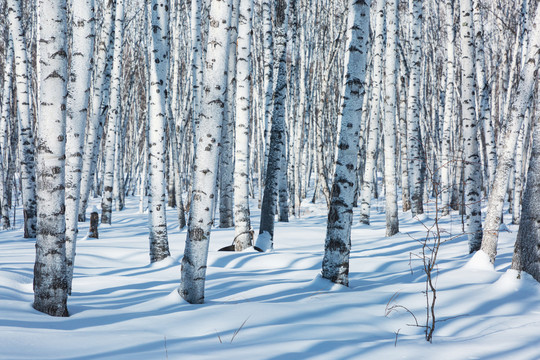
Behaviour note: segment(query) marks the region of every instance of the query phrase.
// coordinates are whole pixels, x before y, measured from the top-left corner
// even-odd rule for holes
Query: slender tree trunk
[[[379,138],[379,128],[380,106],[382,87],[383,62],[382,61],[384,49],[385,13],[385,0],[376,0],[376,22],[375,37],[372,54],[373,58],[372,90],[371,109],[369,123],[369,131],[367,139],[366,159],[361,196],[361,206],[360,223],[366,224],[370,224],[370,217],[371,201],[374,185],[373,180],[376,173],[376,155],[378,150]]]
[[[94,42],[95,33],[94,0],[74,0],[73,5],[74,11],[72,15],[72,55],[70,67],[70,80],[68,84],[67,114],[66,125],[66,176],[65,180],[66,192],[66,214],[65,218],[66,224],[66,251],[69,287],[69,291],[71,294],[71,287],[78,229],[78,218],[82,164],[82,156],[84,149],[85,130],[88,111]]]
[[[367,43],[369,36],[369,7],[365,0],[350,0],[347,33],[347,41],[345,57],[345,70],[341,102],[341,125],[339,134],[338,151],[335,173],[332,188],[332,197],[329,211],[324,256],[322,266],[322,276],[332,282],[348,286],[349,260],[351,245],[352,206],[357,178],[356,174],[359,142],[360,116],[365,89],[365,82]]]
[[[34,141],[32,115],[30,107],[31,102],[30,89],[30,65],[27,53],[27,45],[22,23],[21,2],[16,0],[9,0],[7,3],[8,8],[7,12],[10,32],[13,42],[15,69],[17,108],[19,116],[20,162],[20,167],[22,190],[24,221],[24,238],[32,238],[36,237],[36,198],[35,189],[36,185],[34,157],[35,150]]]
[[[122,70],[123,42],[124,2],[124,0],[116,0],[115,15],[115,21],[114,48],[113,52],[114,56],[111,73],[110,98],[105,148],[105,155],[103,159],[105,163],[105,171],[103,183],[103,193],[101,205],[102,212],[101,217],[101,223],[110,225],[112,221],[112,205],[115,163],[115,154],[117,146],[117,133],[121,118],[121,84]]]
[[[227,30],[229,26],[231,15],[231,0],[224,1],[212,0],[208,20],[212,26],[209,26],[207,54],[205,64],[204,87],[199,124],[195,129],[194,139],[196,147],[195,152],[192,196],[184,256],[182,260],[181,280],[178,292],[188,302],[194,304],[200,304],[204,302],[204,289],[210,232],[213,221],[213,207],[216,188],[219,152],[218,147],[221,136],[221,129],[224,117],[223,106],[225,99],[223,90],[226,86],[226,77],[222,75],[226,72],[228,64],[222,59],[228,59],[229,36]]]
[[[261,217],[259,235],[256,245],[260,250],[267,251],[273,249],[274,220],[278,197],[279,177],[282,170],[282,153],[285,149],[285,103],[287,90],[286,73],[287,68],[286,59],[287,10],[287,0],[276,0],[275,5],[276,26],[275,30],[276,46],[276,52],[279,63],[274,98],[274,108],[272,112],[272,126],[266,171],[266,178],[262,205],[261,210]]]
[[[396,87],[398,71],[398,60],[397,43],[399,34],[398,21],[398,4],[397,0],[387,0],[386,5],[386,27],[387,39],[385,57],[385,68],[384,129],[384,174],[386,194],[386,236],[392,236],[399,232],[399,228],[397,198],[397,169],[398,165],[396,157],[396,109],[398,105],[396,94]]]
[[[237,79],[236,102],[237,107],[236,112],[236,140],[234,174],[234,207],[235,229],[235,238],[234,243],[235,251],[241,251],[252,246],[253,234],[250,221],[249,194],[249,133],[251,118],[251,85],[252,79],[251,52],[252,14],[253,0],[240,0],[238,33],[237,56],[238,61],[236,77]]]
[[[9,151],[8,146],[8,123],[10,122],[11,102],[13,79],[12,73],[13,61],[13,41],[9,39],[5,49],[4,76],[2,97],[0,119],[0,226],[4,231],[10,227],[9,210],[9,188],[8,184],[10,179],[7,175],[9,168],[8,155]]]
[[[441,149],[441,201],[442,215],[448,215],[450,210],[451,192],[452,188],[451,179],[451,170],[454,160],[451,151],[451,135],[454,99],[454,67],[455,57],[454,44],[455,40],[454,19],[454,0],[446,0],[446,20],[445,24],[447,35],[446,84],[445,91],[444,116],[443,121]]]
[[[425,175],[425,154],[422,142],[420,127],[421,100],[420,95],[422,40],[421,32],[422,26],[422,0],[409,0],[410,17],[411,27],[411,51],[410,62],[409,97],[407,118],[408,124],[407,128],[408,134],[407,144],[408,148],[409,172],[409,186],[411,190],[411,205],[412,217],[423,213],[423,194]]]
[[[166,142],[168,87],[169,53],[169,9],[168,0],[152,0],[150,32],[149,36],[151,45],[149,53],[149,105],[148,109],[149,127],[148,137],[149,169],[149,187],[150,191],[149,204],[149,224],[150,262],[160,261],[170,256],[168,241],[166,214],[166,187],[165,176]]]
[[[233,215],[233,208],[234,188],[233,184],[234,164],[234,151],[235,139],[234,128],[235,106],[236,74],[236,63],[238,15],[238,6],[239,0],[233,0],[231,20],[231,25],[229,31],[230,40],[227,76],[227,101],[225,101],[225,116],[222,131],[222,140],[220,145],[219,186],[219,213],[220,219],[219,226],[222,228],[229,228],[234,226]]]
[[[100,37],[97,46],[96,62],[94,67],[93,84],[90,113],[89,115],[86,142],[83,158],[83,165],[81,175],[81,181],[80,198],[78,220],[84,222],[86,218],[86,211],[88,204],[88,200],[97,165],[97,159],[103,132],[103,126],[105,117],[108,109],[109,97],[109,89],[112,61],[114,36],[114,17],[116,4],[116,0],[112,0],[104,3],[105,7],[103,10],[103,20]]]
[[[481,161],[479,151],[477,132],[478,127],[476,119],[475,94],[475,61],[472,5],[470,0],[460,0],[460,29],[462,49],[462,57],[461,62],[462,66],[461,95],[463,129],[464,151],[465,201],[466,219],[466,232],[469,240],[469,253],[479,250],[482,238],[481,209],[481,200],[482,178]]]
[[[36,259],[34,269],[34,302],[33,307],[37,310],[53,316],[68,316],[67,304],[68,288],[68,281],[66,269],[65,227],[65,152],[67,84],[68,80],[67,61],[67,53],[66,4],[65,0],[39,0],[38,5],[38,15],[39,23],[37,56],[38,66],[38,97],[40,106],[38,110],[37,183],[37,213],[38,217],[36,247]]]

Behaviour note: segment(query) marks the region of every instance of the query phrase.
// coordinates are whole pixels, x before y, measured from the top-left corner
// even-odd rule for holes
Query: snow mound
[[[474,270],[495,271],[493,265],[490,261],[489,257],[486,253],[481,250],[478,250],[473,256],[464,267],[466,269]]]

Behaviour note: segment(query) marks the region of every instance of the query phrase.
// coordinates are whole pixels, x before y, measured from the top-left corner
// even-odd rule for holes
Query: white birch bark
[[[236,108],[235,104],[236,78],[236,63],[237,39],[238,33],[237,29],[238,25],[238,6],[239,0],[233,0],[231,18],[231,24],[229,28],[230,43],[227,76],[227,90],[225,105],[224,109],[225,115],[222,131],[222,140],[220,146],[219,185],[219,214],[220,218],[219,225],[222,228],[229,228],[234,226],[233,216],[234,208],[233,210],[234,187],[233,183],[234,165],[234,147],[235,143],[234,130],[234,120]]]
[[[13,82],[13,75],[11,70],[13,66],[13,40],[9,38],[5,48],[4,69],[4,79],[2,86],[2,90],[0,120],[0,229],[7,230],[10,225],[8,199],[8,178],[7,174],[8,168],[8,125],[11,109],[12,86]]]
[[[527,177],[525,193],[523,197],[522,212],[512,262],[512,269],[527,272],[540,282],[540,256],[538,250],[540,247],[540,126],[536,124],[533,134],[533,144]]]
[[[516,148],[514,176],[514,185],[512,189],[508,189],[513,193],[511,201],[512,201],[511,211],[512,217],[511,224],[519,224],[522,196],[521,195],[524,183],[524,177],[523,170],[527,157],[525,142],[529,137],[529,125],[530,121],[527,115],[526,117],[527,121],[525,121],[521,129]]]
[[[454,101],[454,76],[455,48],[454,44],[455,40],[454,19],[454,0],[446,0],[446,13],[445,26],[447,34],[446,45],[447,43],[446,72],[445,101],[444,106],[444,115],[442,127],[441,156],[441,201],[442,215],[448,215],[450,210],[451,192],[452,188],[451,177],[451,169],[454,158],[451,151],[451,144],[452,140],[451,135]]]
[[[495,261],[497,252],[498,234],[504,200],[508,184],[508,180],[510,172],[513,166],[515,150],[520,130],[524,121],[526,110],[530,102],[532,92],[535,81],[535,73],[538,69],[540,58],[540,8],[537,10],[531,30],[531,40],[526,62],[520,74],[520,82],[515,97],[512,102],[510,116],[506,131],[503,136],[502,147],[499,152],[498,164],[495,177],[489,197],[488,206],[485,221],[481,250],[487,253],[492,263]]]
[[[475,56],[475,64],[479,103],[478,110],[478,120],[484,132],[485,145],[486,149],[486,160],[488,172],[488,189],[494,178],[497,162],[497,153],[493,125],[491,120],[490,97],[490,87],[486,73],[486,66],[484,46],[484,32],[482,12],[480,0],[474,0],[473,9]]]
[[[234,202],[235,236],[234,243],[235,251],[241,251],[252,246],[253,234],[251,227],[249,201],[249,165],[250,159],[249,132],[251,120],[251,91],[252,73],[251,58],[252,14],[253,0],[240,0],[239,9],[237,56],[238,61],[236,71],[237,84],[236,93],[236,135],[234,177]]]
[[[398,54],[397,43],[399,34],[398,21],[398,4],[397,0],[386,0],[386,30],[387,38],[385,54],[385,86],[384,109],[384,177],[386,193],[386,204],[385,208],[386,216],[386,236],[392,236],[399,232],[399,227],[397,199],[397,169],[398,165],[396,157],[396,109],[398,105],[396,93],[396,87],[398,72]]]
[[[78,218],[83,151],[88,110],[95,31],[94,0],[74,0],[72,18],[72,54],[70,68],[70,79],[68,83],[67,115],[66,124],[66,175],[65,179],[66,193],[65,205],[66,209],[66,251],[69,288],[71,293],[71,287],[78,229]]]
[[[36,237],[36,206],[35,187],[36,185],[34,157],[35,152],[34,145],[33,125],[31,109],[30,78],[30,62],[27,52],[27,45],[22,23],[21,2],[16,0],[9,0],[7,3],[7,9],[10,33],[13,43],[15,70],[17,109],[19,115],[20,165],[24,220],[24,238],[32,238]]]
[[[53,316],[68,316],[67,304],[68,286],[66,267],[65,226],[65,152],[67,84],[68,80],[67,53],[66,4],[65,0],[39,0],[38,5],[38,46],[37,51],[38,97],[39,101],[38,112],[37,169],[37,218],[36,259],[34,269],[34,302],[33,307],[37,310]]]
[[[148,106],[149,130],[148,134],[149,172],[149,226],[150,262],[160,261],[170,256],[168,240],[166,217],[166,184],[165,179],[166,141],[168,88],[169,52],[169,9],[168,0],[151,0],[151,23],[149,29],[150,44],[149,59],[149,102]]]
[[[273,37],[272,14],[272,6],[273,2],[270,0],[262,0],[262,17],[263,24],[262,28],[263,32],[263,52],[264,50],[263,59],[264,67],[263,94],[264,98],[263,102],[264,116],[264,140],[263,144],[264,154],[263,162],[264,166],[262,170],[264,171],[266,166],[270,145],[272,110],[272,103],[274,88],[273,79],[274,81],[274,50]]]
[[[481,212],[481,203],[482,173],[477,134],[478,124],[476,118],[475,93],[475,64],[474,31],[472,5],[471,0],[460,0],[460,30],[462,51],[461,66],[462,64],[461,94],[464,153],[465,208],[466,222],[465,230],[468,236],[469,248],[470,253],[479,250],[481,243],[482,235]]]
[[[105,152],[103,160],[105,163],[105,171],[103,181],[103,192],[101,204],[101,223],[110,225],[112,221],[112,204],[115,166],[115,155],[117,144],[117,129],[120,122],[121,114],[121,88],[123,44],[124,0],[116,0],[115,15],[115,27],[113,51],[113,60],[111,72],[110,98],[109,105],[107,129],[105,143]]]
[[[231,1],[212,0],[208,17],[209,25],[207,55],[205,61],[204,88],[202,99],[199,124],[194,130],[195,151],[192,196],[184,256],[182,260],[181,280],[178,292],[188,302],[194,304],[204,303],[204,289],[210,232],[213,221],[212,215],[216,187],[219,151],[218,147],[221,139],[221,128],[224,117],[223,107],[225,99],[223,90],[227,86],[225,74],[228,64],[222,59],[228,59],[229,36],[227,31],[231,16]]]
[[[201,93],[203,86],[203,70],[202,57],[203,55],[201,39],[201,15],[202,11],[201,0],[191,0],[191,59],[192,94],[192,110],[193,122],[196,123],[199,121],[199,115],[201,103]]]
[[[273,242],[274,226],[276,207],[278,203],[279,181],[282,169],[282,153],[285,149],[285,105],[287,85],[286,73],[287,67],[286,61],[287,7],[287,0],[276,0],[275,4],[275,24],[276,54],[279,62],[274,95],[274,105],[271,114],[271,127],[270,142],[267,163],[266,161],[265,185],[261,211],[261,218],[259,230],[259,237],[257,238],[256,247],[263,251],[268,251],[273,249]]]
[[[408,134],[407,139],[409,167],[409,185],[411,196],[411,207],[412,217],[423,213],[423,197],[425,170],[425,155],[422,143],[420,127],[421,105],[420,93],[421,71],[422,47],[422,38],[421,34],[422,24],[422,0],[409,0],[409,5],[411,29],[411,44],[410,67],[409,92],[407,119],[408,123],[407,130]]]
[[[100,146],[105,116],[108,108],[109,100],[109,90],[112,61],[114,37],[114,17],[116,0],[112,0],[104,3],[104,7],[102,15],[103,19],[100,37],[98,41],[93,74],[93,85],[91,97],[91,105],[88,122],[86,141],[83,157],[83,164],[81,176],[81,183],[79,209],[79,221],[85,222],[89,195],[96,169],[98,153]]]
[[[339,115],[341,122],[339,133],[338,152],[332,190],[332,195],[329,212],[325,244],[325,252],[322,265],[322,276],[332,282],[348,286],[349,258],[351,246],[352,206],[357,178],[356,174],[359,142],[360,116],[365,89],[365,82],[367,43],[369,38],[369,7],[365,0],[350,0],[347,30],[347,41],[345,57],[345,70],[341,102],[341,111]]]
[[[372,78],[372,88],[371,109],[369,121],[369,130],[367,140],[365,168],[363,179],[363,185],[361,193],[361,204],[360,223],[366,224],[370,224],[370,219],[371,199],[374,185],[373,181],[376,170],[376,157],[378,149],[379,140],[379,124],[383,67],[382,59],[384,51],[385,11],[385,0],[376,0],[375,21],[375,37],[372,54],[373,69]]]

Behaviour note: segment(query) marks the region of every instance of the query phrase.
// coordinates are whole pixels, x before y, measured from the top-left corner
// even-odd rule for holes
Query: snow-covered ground
[[[68,302],[70,318],[55,318],[39,313],[32,308],[32,279],[35,241],[22,238],[22,230],[0,231],[0,359],[11,359],[364,359],[540,359],[540,285],[525,273],[520,280],[509,270],[517,227],[508,225],[510,232],[501,233],[499,253],[494,269],[481,258],[469,256],[466,236],[455,237],[442,245],[438,263],[436,315],[438,319],[432,345],[424,340],[423,328],[410,325],[425,323],[425,275],[418,255],[426,232],[421,222],[411,219],[409,213],[400,215],[400,234],[385,239],[383,203],[373,203],[371,226],[355,225],[353,229],[349,288],[332,284],[319,277],[324,246],[326,215],[325,205],[304,203],[303,216],[288,223],[278,223],[275,232],[275,251],[268,253],[249,251],[238,253],[216,251],[232,242],[235,230],[215,229],[212,233],[208,263],[205,305],[189,305],[177,293],[185,235],[175,224],[176,209],[168,209],[171,259],[149,266],[147,227],[147,215],[137,213],[137,198],[129,198],[126,211],[113,213],[113,226],[100,226],[100,239],[79,239],[73,293]],[[455,214],[441,220],[445,240],[461,231],[461,217]],[[421,219],[428,225],[434,214],[432,209]],[[253,224],[257,231],[259,212],[254,208]],[[81,234],[86,234],[89,226],[81,224]]]

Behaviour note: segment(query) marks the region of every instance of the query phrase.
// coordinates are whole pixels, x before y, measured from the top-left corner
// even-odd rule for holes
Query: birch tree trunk
[[[274,98],[274,107],[271,114],[272,118],[270,142],[266,170],[265,185],[261,211],[261,218],[259,232],[259,236],[256,243],[257,248],[263,251],[268,251],[273,249],[273,239],[275,215],[278,197],[280,175],[283,170],[282,165],[282,153],[285,149],[285,104],[287,89],[286,39],[287,29],[287,0],[276,0],[275,5],[275,23],[276,53],[279,61]]]
[[[447,35],[446,82],[445,92],[444,115],[442,129],[441,154],[441,199],[442,215],[448,215],[450,210],[451,192],[452,186],[451,177],[451,167],[454,159],[451,152],[451,134],[453,113],[454,101],[454,74],[455,48],[454,44],[455,40],[454,19],[454,0],[446,0],[446,20],[445,24]]]
[[[27,45],[22,23],[21,2],[16,0],[9,0],[7,3],[7,9],[10,33],[12,38],[14,54],[16,87],[17,109],[19,115],[20,165],[23,204],[24,222],[24,238],[32,238],[36,237],[36,198],[35,189],[36,185],[34,157],[35,151],[32,119],[32,115],[30,107],[31,103],[30,88],[30,65],[27,53]]]
[[[66,209],[66,251],[69,288],[71,294],[71,286],[78,231],[78,218],[82,164],[82,156],[84,149],[84,143],[89,101],[90,87],[95,31],[94,0],[74,0],[73,5],[74,11],[72,15],[72,55],[70,67],[70,80],[68,84],[67,114],[66,125],[66,175],[65,179],[66,193],[65,205]]]
[[[462,52],[461,65],[462,63],[461,95],[464,149],[464,168],[465,190],[466,232],[468,237],[469,247],[469,253],[479,250],[482,239],[481,208],[481,198],[482,178],[481,161],[479,151],[477,133],[478,125],[476,119],[475,92],[475,57],[473,31],[474,33],[472,7],[471,0],[460,0],[460,28]]]
[[[37,171],[37,222],[36,257],[34,269],[34,302],[33,307],[37,310],[53,316],[68,316],[67,304],[68,288],[68,281],[66,269],[65,227],[65,188],[64,184],[65,168],[66,106],[68,74],[67,68],[66,13],[66,0],[39,0],[38,5],[38,20],[39,24],[37,48],[38,78],[38,97],[39,101],[38,114]]]
[[[229,53],[227,76],[227,90],[225,105],[224,109],[225,115],[222,131],[222,140],[220,145],[219,186],[219,213],[220,219],[219,226],[222,228],[229,228],[234,226],[233,215],[233,209],[234,187],[233,183],[234,165],[234,119],[236,108],[235,108],[236,72],[236,63],[238,15],[238,6],[239,0],[234,0],[232,5],[231,22],[229,33],[230,38]]]
[[[336,283],[348,286],[349,260],[351,245],[351,230],[353,210],[352,206],[357,179],[357,159],[359,148],[359,132],[363,98],[365,93],[365,83],[367,43],[369,38],[369,7],[365,0],[350,0],[347,31],[347,41],[345,57],[345,69],[341,102],[341,124],[339,132],[338,152],[332,188],[332,195],[329,212],[325,244],[325,251],[322,266],[322,277]]]
[[[482,241],[481,250],[487,253],[492,263],[495,261],[497,252],[498,234],[504,200],[508,184],[508,180],[513,164],[516,145],[525,116],[526,110],[530,102],[533,88],[535,81],[535,73],[538,69],[540,58],[540,9],[538,7],[531,30],[530,42],[529,49],[524,66],[520,74],[520,82],[511,106],[510,116],[499,153],[498,163],[495,177],[489,197]]]
[[[407,144],[408,148],[409,172],[409,184],[411,196],[411,207],[412,217],[423,213],[423,193],[425,174],[425,155],[422,143],[420,128],[420,117],[421,107],[420,92],[421,70],[422,38],[421,34],[422,24],[422,0],[409,0],[410,17],[411,27],[411,51],[410,62],[409,97],[407,118],[408,124],[407,128],[408,134]]]
[[[372,54],[373,58],[372,90],[371,109],[369,123],[369,133],[367,139],[366,159],[361,196],[361,207],[360,222],[369,225],[370,221],[370,213],[374,174],[376,174],[376,157],[378,149],[379,139],[380,100],[382,89],[382,76],[383,64],[382,59],[384,50],[385,12],[385,0],[376,0],[376,14],[375,37]]]
[[[497,164],[497,153],[493,125],[491,120],[490,97],[490,86],[486,74],[486,65],[484,47],[484,33],[482,13],[480,0],[474,0],[473,16],[474,26],[474,33],[476,76],[478,87],[480,103],[478,107],[478,120],[484,133],[486,152],[486,160],[488,171],[488,184],[487,188],[489,189],[494,177]]]
[[[213,221],[212,217],[216,187],[219,154],[218,147],[221,139],[221,129],[224,117],[223,107],[225,99],[223,90],[227,86],[225,74],[228,64],[222,59],[228,59],[229,36],[227,30],[229,26],[231,15],[231,1],[212,0],[208,18],[209,24],[207,55],[205,60],[204,89],[202,96],[201,110],[199,124],[194,130],[195,152],[192,196],[184,256],[182,260],[181,279],[178,291],[182,298],[193,304],[200,304],[204,302],[204,289],[210,232]]]
[[[538,251],[540,247],[540,127],[537,123],[534,129],[533,145],[528,172],[525,192],[523,197],[522,212],[512,262],[512,269],[527,272],[540,282],[540,257]]]
[[[386,194],[386,205],[385,209],[386,215],[386,236],[392,236],[399,232],[399,228],[397,198],[397,169],[398,165],[396,157],[396,109],[398,105],[396,94],[396,87],[398,71],[398,60],[397,43],[399,34],[398,21],[398,4],[397,0],[386,0],[386,29],[387,39],[385,55],[385,68],[384,129],[384,175]]]
[[[91,187],[97,164],[97,157],[100,146],[105,116],[108,108],[109,98],[109,89],[113,50],[112,46],[114,41],[114,17],[116,4],[116,0],[112,0],[104,3],[103,15],[103,20],[100,37],[97,46],[97,51],[93,75],[93,87],[90,112],[89,116],[85,148],[83,156],[83,164],[81,176],[80,202],[79,205],[79,221],[84,222],[86,218],[86,211]]]
[[[250,221],[249,194],[249,130],[251,119],[251,83],[252,79],[251,54],[252,14],[253,0],[240,0],[239,9],[238,41],[237,46],[237,71],[236,76],[237,80],[236,97],[236,139],[234,173],[234,202],[235,236],[234,243],[235,251],[241,251],[252,246],[253,234]]]
[[[9,186],[8,187],[9,178],[7,174],[9,168],[8,157],[8,123],[10,119],[13,77],[11,69],[13,68],[13,41],[9,38],[5,50],[3,91],[2,94],[0,120],[0,226],[4,231],[10,227],[9,210],[8,202]]]
[[[121,113],[121,92],[123,44],[124,1],[125,0],[116,0],[115,17],[115,26],[113,57],[113,62],[111,72],[110,97],[104,159],[105,165],[105,171],[103,183],[103,193],[101,205],[102,212],[101,217],[101,223],[110,225],[112,220],[112,205],[115,162],[115,155],[117,144],[117,128],[120,123]]]
[[[166,214],[166,187],[165,176],[166,142],[168,87],[169,53],[169,9],[168,0],[152,0],[150,33],[149,70],[149,105],[148,109],[149,125],[148,139],[149,167],[149,188],[150,192],[149,203],[149,225],[150,259],[151,263],[163,260],[170,256],[168,241]]]

